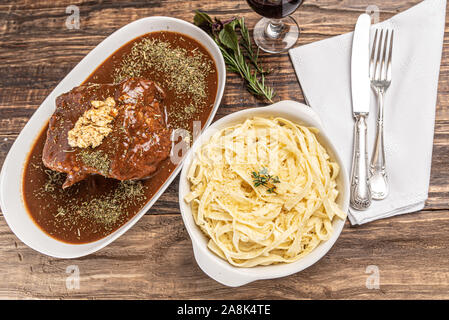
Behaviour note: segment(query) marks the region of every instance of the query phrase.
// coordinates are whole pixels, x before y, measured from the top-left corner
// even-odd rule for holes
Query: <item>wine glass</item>
[[[292,47],[296,42],[299,36],[299,27],[295,20],[290,16],[303,2],[303,0],[247,0],[248,3],[255,12],[264,17],[254,26],[254,40],[258,47],[264,51],[271,53],[277,53],[285,51]]]

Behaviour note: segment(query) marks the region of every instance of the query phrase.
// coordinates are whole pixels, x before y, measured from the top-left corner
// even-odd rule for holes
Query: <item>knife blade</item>
[[[353,113],[369,113],[370,99],[369,59],[369,49],[371,17],[367,14],[363,14],[358,18],[353,37],[351,64],[351,88],[353,108]]]
[[[358,19],[355,28],[353,38],[351,62],[351,88],[353,115],[355,119],[354,132],[353,158],[351,174],[351,183],[350,202],[352,207],[358,210],[366,210],[371,204],[371,193],[369,181],[368,170],[367,139],[367,124],[366,119],[369,113],[370,99],[369,59],[369,44],[371,19],[368,14],[361,14]]]

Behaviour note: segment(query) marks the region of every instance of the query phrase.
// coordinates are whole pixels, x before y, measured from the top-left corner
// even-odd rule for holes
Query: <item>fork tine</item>
[[[381,81],[385,81],[387,76],[387,61],[386,63],[387,55],[387,48],[389,40],[389,30],[387,29],[385,33],[385,36],[383,40],[382,56],[381,61],[381,66],[380,79]]]
[[[394,35],[394,31],[392,28],[389,40],[389,49],[387,66],[386,79],[387,81],[391,81],[392,69],[391,71],[392,60],[393,42]]]
[[[370,70],[369,75],[371,80],[375,79],[374,78],[375,70],[375,57],[376,45],[378,33],[378,29],[376,29],[373,42],[371,51],[370,64]]]
[[[381,80],[380,79],[380,63],[381,51],[383,35],[383,30],[381,30],[377,45],[376,56],[376,62],[374,78],[377,81]]]

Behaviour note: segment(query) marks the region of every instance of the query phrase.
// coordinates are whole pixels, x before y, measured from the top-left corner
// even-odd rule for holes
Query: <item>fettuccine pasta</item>
[[[329,238],[333,232],[332,225],[333,218],[345,219],[346,215],[339,207],[336,202],[338,195],[336,179],[339,173],[339,165],[332,161],[326,151],[316,138],[317,129],[304,127],[282,118],[270,118],[255,117],[244,122],[216,132],[209,141],[200,147],[188,172],[191,192],[184,198],[191,206],[195,222],[209,239],[208,246],[210,250],[234,266],[247,267],[293,262],[308,254],[318,245]]]

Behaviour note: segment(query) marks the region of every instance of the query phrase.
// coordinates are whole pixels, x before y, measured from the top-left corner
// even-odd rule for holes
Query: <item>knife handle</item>
[[[354,130],[354,137],[353,160],[351,174],[351,180],[350,201],[352,207],[358,210],[366,210],[371,204],[371,193],[369,181],[368,170],[367,141],[367,129],[366,114],[359,114],[355,116],[356,120]]]

